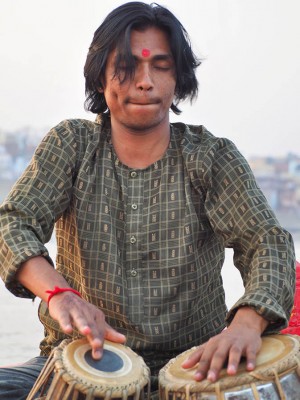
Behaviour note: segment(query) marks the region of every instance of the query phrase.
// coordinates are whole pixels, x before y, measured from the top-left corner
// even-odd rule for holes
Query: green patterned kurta
[[[183,124],[171,124],[171,138],[168,150],[162,159],[141,171],[125,167],[117,158],[111,144],[109,119],[105,116],[103,125],[83,120],[66,120],[50,131],[37,149],[31,163],[18,181],[1,207],[1,275],[8,289],[19,296],[27,297],[32,295],[14,281],[15,272],[23,261],[38,254],[49,258],[44,243],[50,239],[55,223],[58,249],[56,266],[73,288],[80,291],[85,299],[101,308],[106,314],[108,323],[127,335],[127,344],[142,355],[152,357],[152,351],[172,355],[205,341],[222,330],[225,325],[226,308],[221,276],[225,247],[234,247],[234,263],[240,271],[245,285],[245,293],[227,316],[229,322],[238,306],[249,305],[272,322],[268,329],[272,331],[285,327],[293,302],[294,278],[294,253],[291,235],[281,228],[256,183],[248,164],[229,140],[215,137],[202,126],[187,126]],[[49,354],[50,349],[64,337],[57,324],[49,316],[46,304],[42,303],[39,312],[41,320],[45,327],[45,338],[41,344],[42,354]]]

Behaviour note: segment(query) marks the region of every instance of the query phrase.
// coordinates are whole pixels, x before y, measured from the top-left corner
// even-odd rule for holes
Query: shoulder
[[[85,119],[65,119],[60,122],[50,130],[43,140],[45,142],[56,144],[60,147],[68,147],[70,146],[80,151],[84,150],[91,142],[98,144],[103,136],[106,126],[102,120],[92,121]]]
[[[95,131],[99,131],[101,125],[95,122],[89,120],[83,119],[67,119],[62,121],[51,129],[50,133],[52,131],[58,134],[62,138],[70,136],[76,136],[80,135],[84,140],[84,138],[92,135]]]
[[[223,137],[218,137],[214,135],[202,125],[197,126],[193,125],[177,124],[173,124],[174,136],[178,134],[180,150],[182,155],[188,172],[193,183],[199,185],[196,181],[200,179],[202,185],[211,185],[214,176],[219,179],[221,175],[237,175],[249,178],[252,174],[249,165],[245,158],[230,139]]]
[[[194,155],[198,154],[198,155],[201,160],[205,154],[210,158],[214,158],[216,155],[218,153],[230,150],[233,151],[238,151],[234,143],[229,139],[225,137],[220,137],[216,136],[209,131],[205,126],[201,125],[195,125],[179,123],[175,123],[171,125],[174,132],[174,136],[178,138],[183,153],[187,155]]]

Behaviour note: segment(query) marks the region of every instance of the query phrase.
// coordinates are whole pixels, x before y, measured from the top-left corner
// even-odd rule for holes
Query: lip
[[[156,105],[159,103],[155,102],[146,102],[148,103],[144,102],[146,103],[142,102],[129,102],[129,104],[139,106],[145,106]]]
[[[140,106],[142,106],[155,105],[159,103],[159,100],[157,99],[143,99],[145,100],[139,99],[128,99],[127,102],[129,104]]]

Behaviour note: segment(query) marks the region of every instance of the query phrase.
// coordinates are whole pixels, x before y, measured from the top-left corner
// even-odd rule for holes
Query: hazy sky
[[[179,118],[172,115],[171,119],[197,124],[204,124],[214,135],[230,137],[247,157],[254,155],[284,155],[291,151],[300,154],[300,37],[300,0],[165,0],[159,3],[168,7],[181,21],[191,36],[194,51],[204,59],[198,71],[200,89],[197,102],[192,105],[187,104],[182,107],[183,112]],[[88,48],[94,32],[109,11],[124,2],[108,0],[0,0],[0,129],[11,130],[30,125],[43,131],[63,119],[76,117],[94,119],[94,115],[84,111],[84,88],[83,67]]]

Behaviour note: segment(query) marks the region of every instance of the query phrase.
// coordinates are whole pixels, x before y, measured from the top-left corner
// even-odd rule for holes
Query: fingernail
[[[216,380],[216,376],[214,372],[213,371],[209,371],[207,375],[207,379],[211,381],[212,382],[214,382]]]
[[[93,356],[94,359],[100,359],[101,357],[101,352],[99,351],[94,351]]]
[[[68,333],[71,333],[73,329],[71,324],[68,324],[64,326],[63,330]]]
[[[184,360],[181,365],[182,369],[183,367],[184,369],[187,362],[187,360]]]
[[[247,369],[250,370],[254,370],[255,366],[252,362],[249,362],[247,365]]]
[[[196,372],[194,375],[195,380],[198,381],[202,380],[203,378],[203,376],[201,372]]]
[[[84,326],[82,329],[82,333],[85,335],[87,335],[91,333],[91,330],[89,326]]]
[[[236,372],[236,367],[233,365],[229,365],[227,369],[227,373],[230,374],[235,374]]]

